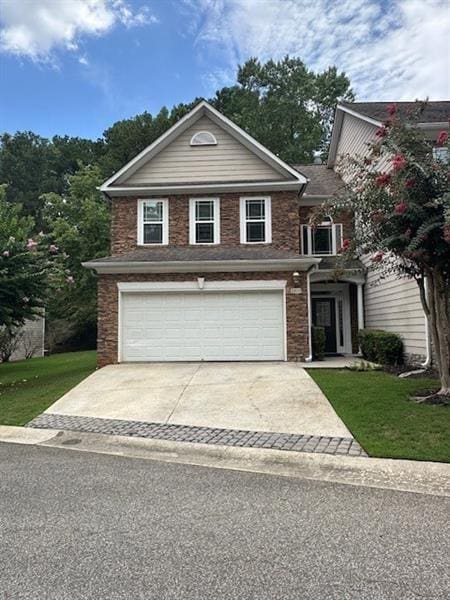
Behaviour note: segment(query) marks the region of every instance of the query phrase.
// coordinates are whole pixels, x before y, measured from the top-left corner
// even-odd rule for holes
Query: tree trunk
[[[439,373],[441,384],[441,388],[438,393],[444,395],[450,395],[450,321],[448,311],[448,301],[447,296],[448,292],[444,276],[437,268],[427,274],[427,288],[426,290],[422,279],[418,280],[419,289],[423,308],[428,320],[433,342],[436,364]]]

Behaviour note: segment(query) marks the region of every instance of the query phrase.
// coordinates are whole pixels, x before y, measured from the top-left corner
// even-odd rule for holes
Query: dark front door
[[[325,332],[325,353],[330,354],[337,352],[336,327],[336,313],[335,298],[312,298],[312,319],[313,325],[324,328]]]

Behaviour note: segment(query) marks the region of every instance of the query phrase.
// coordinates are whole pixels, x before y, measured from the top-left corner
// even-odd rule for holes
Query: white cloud
[[[263,60],[270,58],[279,59],[287,53],[301,57],[307,66],[316,70],[322,70],[333,64],[348,74],[360,100],[404,100],[418,98],[442,99],[448,97],[450,87],[449,74],[450,4],[447,0],[201,0],[185,0],[185,6],[191,15],[190,24],[195,30],[197,50],[202,57],[212,52],[220,54],[224,74],[253,55]],[[216,82],[217,74],[205,81]]]
[[[0,0],[0,51],[30,58],[35,61],[51,61],[55,50],[62,48],[73,51],[78,49],[79,40],[84,36],[100,36],[105,34],[118,24],[128,27],[140,26],[156,22],[156,19],[145,6],[137,9],[132,9],[126,0]]]

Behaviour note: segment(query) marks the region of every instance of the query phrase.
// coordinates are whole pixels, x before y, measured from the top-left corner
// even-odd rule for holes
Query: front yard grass
[[[21,426],[39,414],[88,375],[95,370],[96,362],[96,351],[86,351],[84,352],[73,352],[58,354],[43,358],[37,358],[10,363],[0,364],[0,424]]]
[[[358,372],[334,369],[309,369],[309,373],[325,394],[338,414],[358,441],[370,456],[450,462],[450,408],[446,406],[420,405],[408,399],[411,393],[420,389],[438,387],[438,381],[431,379],[403,379],[380,371],[372,372]]]

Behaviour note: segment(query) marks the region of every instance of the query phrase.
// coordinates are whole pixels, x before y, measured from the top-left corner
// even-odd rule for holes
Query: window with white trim
[[[168,243],[168,199],[152,199],[150,200],[139,200],[138,205],[138,244],[143,245],[164,245]]]
[[[270,197],[252,197],[248,198],[241,198],[240,211],[241,235],[241,243],[271,243],[271,201]]]
[[[194,134],[191,139],[190,144],[192,146],[217,145],[217,141],[215,137],[211,132],[207,131],[201,131]]]
[[[333,255],[337,254],[342,246],[343,231],[342,224],[335,224],[330,217],[325,217],[323,221],[318,225],[314,227],[307,225],[302,225],[302,253],[306,255]]]
[[[220,202],[219,198],[203,198],[199,199],[190,199],[190,244],[216,244],[220,243]]]

